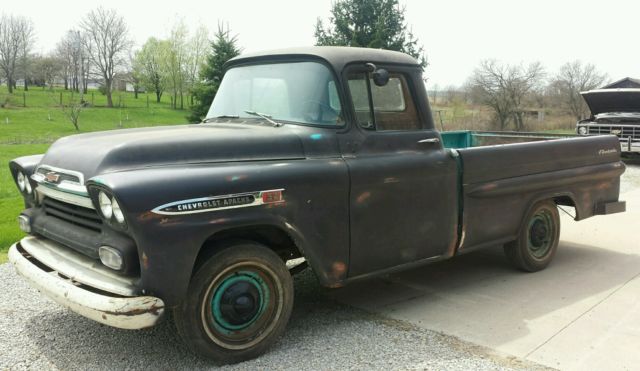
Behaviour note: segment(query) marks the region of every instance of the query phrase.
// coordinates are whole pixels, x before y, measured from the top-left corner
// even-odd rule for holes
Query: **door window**
[[[371,78],[367,81],[367,73],[354,73],[349,75],[348,82],[358,124],[365,128],[379,131],[400,130],[417,130],[421,129],[416,108],[412,98],[404,75],[397,73],[391,73],[388,83],[383,86],[376,86]],[[369,101],[370,97],[373,104],[373,114]]]

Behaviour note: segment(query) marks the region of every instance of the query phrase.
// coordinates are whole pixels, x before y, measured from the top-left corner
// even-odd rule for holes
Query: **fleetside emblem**
[[[45,181],[49,182],[50,183],[56,183],[58,182],[60,178],[60,174],[59,174],[55,172],[47,172],[45,176]]]
[[[152,210],[155,214],[172,215],[189,214],[216,211],[220,210],[271,204],[275,204],[284,203],[283,193],[284,189],[277,189],[275,190],[269,190],[246,193],[207,197],[178,201],[162,205]]]

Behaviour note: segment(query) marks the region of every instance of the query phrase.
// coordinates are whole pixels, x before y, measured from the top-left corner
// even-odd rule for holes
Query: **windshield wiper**
[[[236,119],[240,117],[237,115],[222,115],[218,116],[205,118],[206,119],[202,120],[202,123],[207,123],[213,121],[211,120],[220,119]]]
[[[245,110],[244,112],[251,115],[260,117],[264,119],[272,124],[276,127],[279,127],[283,125],[273,120],[272,121],[272,116],[254,111]]]

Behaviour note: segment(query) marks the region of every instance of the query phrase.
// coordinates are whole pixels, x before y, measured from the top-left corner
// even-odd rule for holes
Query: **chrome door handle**
[[[437,138],[431,138],[419,140],[418,143],[439,143],[440,141],[440,139],[436,137]]]

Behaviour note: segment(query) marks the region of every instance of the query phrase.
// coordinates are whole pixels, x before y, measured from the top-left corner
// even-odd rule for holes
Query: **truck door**
[[[455,160],[442,147],[440,134],[434,129],[426,101],[422,107],[415,98],[418,91],[425,101],[426,94],[421,80],[407,70],[389,68],[389,82],[383,86],[376,86],[369,73],[359,70],[349,71],[346,76],[355,120],[350,131],[343,138],[342,151],[350,173],[350,230],[351,242],[349,276],[353,277],[403,264],[452,255],[457,240],[457,217],[458,213],[457,168]]]

